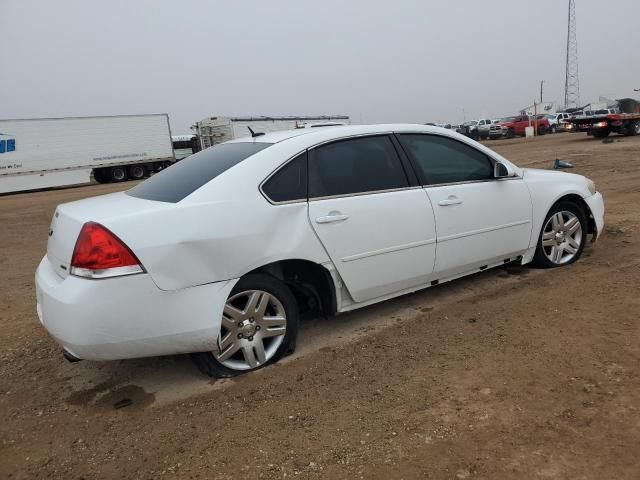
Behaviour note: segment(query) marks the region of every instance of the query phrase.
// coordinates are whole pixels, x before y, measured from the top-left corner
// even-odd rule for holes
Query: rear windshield
[[[178,162],[141,183],[126,192],[130,196],[144,199],[175,203],[181,200],[205,184],[230,168],[256,153],[272,145],[268,143],[243,142],[221,144],[211,147],[190,156]]]

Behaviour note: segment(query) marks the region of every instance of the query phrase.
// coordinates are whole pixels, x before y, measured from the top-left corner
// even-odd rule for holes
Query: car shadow
[[[192,362],[189,355],[177,355],[105,362],[84,361],[72,364],[65,362],[60,364],[60,375],[67,378],[72,392],[66,401],[69,405],[94,408],[142,408],[179,401],[242,381],[243,376],[232,379],[213,379],[202,374]],[[536,274],[537,270],[514,264],[508,264],[503,266],[466,277],[350,312],[328,317],[317,315],[304,315],[301,319],[297,348],[295,352],[279,362],[285,364],[319,350],[354,341],[403,321],[437,310],[446,311],[446,305],[459,302],[478,293],[500,288]]]

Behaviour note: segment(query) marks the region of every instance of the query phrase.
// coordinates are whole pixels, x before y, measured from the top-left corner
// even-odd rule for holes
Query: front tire
[[[222,316],[217,351],[194,354],[192,358],[200,370],[209,376],[222,378],[235,376],[258,369],[275,362],[295,349],[299,317],[298,305],[293,294],[286,285],[274,277],[266,274],[258,273],[246,275],[238,282],[229,295]]]
[[[578,260],[581,255],[587,240],[588,224],[584,210],[574,203],[566,201],[562,201],[555,204],[550,210],[545,218],[539,237],[533,263],[539,267],[548,268],[553,268],[568,265]]]

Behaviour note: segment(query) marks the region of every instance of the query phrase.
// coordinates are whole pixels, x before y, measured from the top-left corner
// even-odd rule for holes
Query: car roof
[[[443,130],[448,131],[442,127],[417,124],[378,124],[374,125],[351,125],[329,126],[318,128],[304,128],[292,130],[287,130],[267,133],[256,137],[244,137],[233,140],[230,143],[254,142],[259,143],[279,143],[294,138],[303,136],[310,144],[314,143],[357,135],[361,135],[394,132],[418,132],[442,134]]]

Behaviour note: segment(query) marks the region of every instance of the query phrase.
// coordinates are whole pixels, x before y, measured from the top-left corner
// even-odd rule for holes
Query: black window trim
[[[409,135],[414,134],[442,137],[458,142],[475,149],[486,156],[491,164],[492,169],[498,160],[491,155],[451,136],[431,132],[419,131],[389,131],[382,132],[358,134],[325,140],[297,152],[276,168],[260,183],[259,188],[260,193],[270,204],[275,206],[293,204],[319,200],[386,193],[398,191],[474,183],[480,183],[494,181],[522,180],[521,176],[475,180],[434,184],[423,183],[411,155],[407,153],[398,137],[405,134]],[[321,146],[345,140],[375,136],[389,136],[400,159],[409,183],[408,187],[337,195],[320,197],[309,197],[307,188],[307,198],[295,200],[277,202],[270,199],[263,189],[263,185],[273,176],[301,154],[306,152],[307,158],[307,184],[309,169],[309,155],[310,151]]]
[[[520,179],[519,176],[499,178],[493,178],[474,180],[468,180],[456,182],[434,183],[428,183],[422,176],[420,169],[416,166],[415,162],[410,153],[406,152],[399,137],[397,141],[405,153],[415,171],[422,188],[439,187],[443,186],[458,185],[474,183],[480,183]],[[493,171],[497,159],[483,151],[467,143],[447,135],[443,135],[429,132],[411,131],[402,131],[393,133],[397,137],[404,135],[425,135],[435,137],[446,138],[464,145],[477,151],[485,156],[488,160]]]

